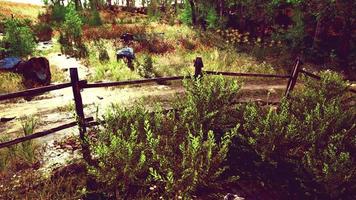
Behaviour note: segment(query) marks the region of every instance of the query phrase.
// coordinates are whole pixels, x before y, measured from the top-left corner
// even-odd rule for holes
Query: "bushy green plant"
[[[51,9],[51,20],[58,23],[62,23],[65,19],[66,11],[66,7],[62,5],[58,4],[54,4]]]
[[[338,74],[330,72],[323,72],[321,82],[307,80],[303,89],[293,94],[292,98],[283,100],[279,108],[263,108],[256,105],[248,105],[245,110],[243,121],[243,129],[240,134],[237,142],[240,146],[236,147],[240,153],[245,152],[250,152],[250,164],[259,169],[261,174],[265,173],[264,177],[272,181],[272,173],[279,171],[279,176],[285,184],[289,184],[289,191],[297,192],[300,196],[325,199],[348,199],[352,193],[354,189],[356,168],[352,150],[356,145],[353,133],[356,127],[356,111],[354,107],[345,106],[342,102],[345,92],[346,84]]]
[[[238,87],[234,81],[225,80],[220,77],[211,77],[188,82],[185,86],[187,90],[187,97],[182,99],[179,103],[175,105],[173,110],[165,114],[160,106],[155,107],[154,112],[150,111],[141,104],[136,104],[128,108],[123,108],[115,105],[103,116],[103,128],[98,135],[97,142],[93,143],[92,147],[100,165],[93,168],[89,171],[96,176],[99,182],[103,184],[104,191],[112,196],[114,192],[121,197],[132,198],[144,197],[153,199],[162,198],[166,199],[185,198],[190,198],[201,188],[219,187],[221,174],[225,171],[224,162],[232,139],[236,134],[237,128],[231,127],[226,131],[216,133],[206,127],[205,122],[214,123],[214,118],[227,111],[220,106],[208,107],[218,103],[225,103],[226,108],[231,104],[233,93],[228,91],[237,91]],[[199,115],[196,109],[197,105],[202,113],[206,114],[207,121],[202,115],[198,118],[190,117]]]
[[[29,141],[22,142],[20,145],[20,152],[21,158],[29,163],[31,163],[33,164],[36,160],[35,150],[36,151],[35,145],[33,140],[27,140]],[[26,116],[21,119],[21,124],[24,135],[24,136],[28,136],[34,133],[34,132],[37,127],[39,119],[33,116]]]
[[[68,40],[71,42],[77,43],[80,38],[82,34],[82,26],[83,24],[81,19],[78,13],[75,9],[75,7],[73,4],[69,4],[66,8],[66,10],[65,17],[63,25],[63,30],[65,34],[66,37],[68,37]]]
[[[89,27],[90,26],[101,26],[103,23],[101,18],[100,15],[99,11],[97,9],[93,9],[95,10],[91,11],[91,14],[88,20]]]
[[[237,98],[238,96],[238,92],[241,87],[237,82],[221,76],[216,77],[209,77],[199,78],[196,80],[186,80],[182,83],[186,89],[186,96],[176,102],[176,106],[183,108],[181,114],[186,117],[181,120],[187,120],[186,123],[191,123],[197,132],[202,124],[203,131],[223,129],[225,125],[231,124],[231,114],[232,106]]]
[[[207,10],[206,19],[206,20],[208,28],[214,29],[219,27],[219,23],[223,23],[224,22],[219,22],[219,18],[217,13],[215,9],[214,8],[210,8]]]
[[[179,17],[180,21],[187,25],[192,25],[192,11],[190,6],[188,2],[186,1],[184,1],[184,8],[181,10],[180,11]]]
[[[59,42],[61,45],[61,50],[63,53],[71,55],[78,58],[84,58],[88,56],[89,55],[89,51],[84,43],[83,44],[82,37],[82,27],[83,23],[81,17],[80,19],[79,13],[75,10],[75,6],[71,3],[66,7],[66,12],[65,17],[60,35]]]
[[[110,60],[110,58],[108,52],[106,48],[105,43],[103,40],[98,40],[97,42],[96,40],[94,46],[95,44],[96,49],[99,53],[98,57],[100,62],[106,62]]]
[[[143,64],[137,69],[139,69],[139,73],[142,77],[147,78],[151,78],[155,77],[155,75],[153,65],[153,60],[151,56],[147,55],[146,55],[143,60]]]
[[[10,18],[12,19],[7,19],[5,23],[5,32],[4,43],[8,45],[7,54],[14,56],[22,57],[30,55],[34,52],[36,45],[33,33],[29,27],[27,22],[23,20],[15,19]]]

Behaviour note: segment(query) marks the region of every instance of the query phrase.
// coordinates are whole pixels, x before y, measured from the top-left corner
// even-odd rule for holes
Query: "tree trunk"
[[[79,9],[80,11],[82,7],[81,6],[81,1],[79,0],[74,0],[75,7],[78,12]]]
[[[197,25],[197,21],[196,14],[195,4],[194,0],[189,0],[190,5],[191,9],[192,17],[192,23],[195,27]]]
[[[178,0],[175,0],[174,3],[174,10],[176,14],[178,11]]]
[[[351,45],[350,45],[352,38],[352,23],[351,21],[352,17],[353,1],[345,1],[345,3],[344,4],[340,6],[343,11],[344,25],[343,23],[342,33],[340,36],[339,44],[337,49],[336,50],[337,55],[339,58],[339,65],[340,67],[343,71],[345,75],[352,76],[350,73],[349,59],[351,51]],[[336,2],[342,4],[342,2]]]
[[[219,13],[220,19],[222,22],[224,15],[225,4],[224,0],[219,0]]]

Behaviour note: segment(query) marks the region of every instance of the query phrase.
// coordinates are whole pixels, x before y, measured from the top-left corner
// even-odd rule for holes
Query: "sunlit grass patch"
[[[94,43],[88,43],[89,49],[89,56],[86,61],[86,65],[90,67],[93,72],[89,79],[91,81],[102,81],[106,80],[117,81],[126,80],[139,79],[140,77],[137,72],[131,71],[123,60],[116,61],[116,49],[111,41],[104,41],[103,43],[105,49],[108,53],[109,57],[109,61],[102,62],[99,59],[97,48]]]
[[[40,6],[31,4],[21,3],[12,2],[1,0],[0,1],[0,5],[1,3],[0,9],[0,13],[3,15],[7,17],[11,17],[12,13],[16,18],[28,18],[33,20],[37,20],[37,18],[38,14],[45,11],[45,9]]]
[[[0,72],[0,94],[3,93],[7,93],[19,91],[25,89],[25,88],[22,82],[22,76],[18,74],[10,72]]]
[[[164,33],[164,37],[167,39],[177,40],[177,38],[182,37],[190,37],[196,35],[196,32],[192,29],[189,27],[185,25],[176,25],[172,26],[167,24],[164,24],[156,22],[151,22],[148,27],[150,28],[150,33]]]

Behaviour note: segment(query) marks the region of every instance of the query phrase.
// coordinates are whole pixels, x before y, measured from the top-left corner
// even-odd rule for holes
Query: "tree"
[[[65,20],[63,26],[64,32],[66,36],[70,43],[77,43],[77,41],[79,41],[82,35],[82,26],[83,24],[81,19],[73,4],[69,4],[66,9]]]
[[[30,55],[34,52],[36,45],[33,33],[25,21],[11,18],[11,19],[6,20],[5,25],[5,32],[4,43],[8,45],[8,49],[7,51],[10,56],[14,56],[23,57]]]

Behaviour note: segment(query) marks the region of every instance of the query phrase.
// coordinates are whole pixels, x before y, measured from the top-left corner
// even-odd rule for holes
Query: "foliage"
[[[142,77],[147,78],[154,78],[155,76],[153,65],[153,60],[151,56],[147,55],[145,55],[143,59],[143,63],[144,64],[140,65],[139,69],[139,73]]]
[[[66,12],[65,17],[60,35],[59,42],[61,45],[61,50],[63,53],[71,55],[78,58],[84,58],[88,56],[88,50],[86,46],[82,41],[82,27],[83,23],[78,12],[75,10],[75,6],[71,3],[66,7]]]
[[[181,22],[182,22],[187,25],[193,25],[192,22],[192,11],[190,6],[187,2],[187,0],[185,0],[184,7],[180,12],[179,18]]]
[[[66,37],[68,38],[69,42],[72,42],[77,43],[80,38],[82,34],[82,25],[83,25],[82,21],[73,4],[69,4],[66,8],[65,19],[63,25],[63,29]]]
[[[58,4],[54,4],[51,9],[51,20],[55,22],[60,23],[64,22],[66,13],[67,13],[66,8],[65,6]]]
[[[140,77],[136,72],[131,71],[123,61],[116,61],[116,51],[111,43],[108,44],[106,40],[101,40],[96,43],[88,43],[88,48],[89,54],[85,61],[88,67],[95,67],[93,69],[94,73],[88,78],[92,81],[97,81],[110,80],[115,81],[130,80],[139,79]],[[98,48],[103,48],[103,50],[107,52],[109,57],[109,60],[100,61],[99,56],[100,52],[97,51]]]
[[[101,40],[97,40],[99,41],[95,41],[94,44],[96,48],[99,53],[99,56],[98,57],[100,62],[106,62],[110,60],[110,58],[107,50],[105,44],[105,42]]]
[[[5,47],[8,45],[7,53],[11,56],[15,56],[22,57],[30,55],[34,52],[36,44],[34,39],[34,35],[29,27],[29,21],[9,18],[5,22],[5,35],[4,39]]]
[[[207,11],[206,16],[206,20],[208,28],[214,29],[220,27],[218,26],[222,26],[218,24],[220,23],[224,23],[223,22],[219,22],[219,18],[214,8],[209,8]]]
[[[174,110],[164,115],[161,106],[156,106],[154,114],[141,105],[136,104],[129,108],[124,108],[114,105],[103,117],[103,129],[99,133],[97,140],[92,146],[99,162],[99,167],[91,169],[91,173],[95,175],[103,187],[103,189],[110,197],[115,190],[117,195],[128,198],[135,198],[139,196],[146,196],[146,198],[189,198],[201,188],[211,187],[216,188],[219,184],[219,177],[226,169],[223,164],[232,139],[236,133],[237,128],[217,134],[210,130],[206,123],[217,122],[216,118],[227,115],[225,107],[210,107],[219,103],[226,103],[227,108],[238,87],[235,82],[223,79],[218,77],[187,81],[185,85],[188,93],[176,106]],[[200,111],[207,116],[199,115]]]
[[[197,131],[201,128],[205,131],[212,130],[224,130],[225,126],[231,123],[231,108],[241,86],[235,81],[227,79],[221,76],[211,78],[200,78],[196,80],[186,80],[182,83],[186,89],[186,94],[185,98],[176,101],[177,107],[187,108],[180,113],[185,117],[182,122],[190,123],[192,127],[192,130]]]
[[[293,14],[292,20],[294,24],[292,27],[286,30],[282,29],[277,29],[277,30],[273,37],[275,40],[282,41],[288,46],[288,51],[286,48],[285,52],[292,50],[294,54],[302,53],[303,54],[306,50],[307,44],[304,43],[305,33],[305,26],[303,17],[303,13],[299,10],[295,9],[294,12],[294,16]]]
[[[235,152],[238,156],[250,155],[247,162],[250,169],[256,169],[253,173],[266,181],[282,182],[283,187],[287,187],[292,196],[293,192],[300,196],[322,199],[348,199],[354,190],[354,179],[356,171],[352,149],[356,147],[352,132],[355,128],[355,108],[345,106],[342,102],[346,86],[341,77],[332,72],[323,72],[321,83],[308,80],[302,90],[294,94],[292,98],[283,100],[278,110],[272,107],[264,108],[252,104],[246,106],[243,119],[243,127],[236,141]],[[272,177],[275,172],[279,172],[279,177]],[[240,169],[251,171],[240,166]]]
[[[93,27],[100,26],[103,24],[99,11],[97,9],[93,9],[95,10],[90,11],[90,16],[83,16],[86,18],[88,17],[87,22],[86,22],[88,25]],[[85,19],[82,20],[85,21]]]
[[[31,167],[38,161],[36,152],[38,147],[32,140],[29,140],[16,145],[11,146],[4,149],[0,149],[0,162],[1,160],[0,168],[0,172],[6,171],[10,171],[15,172]],[[38,119],[33,116],[26,116],[22,118],[21,117],[20,121],[23,131],[23,136],[27,136],[33,134],[38,124]],[[1,138],[0,141],[4,142],[6,138]]]

